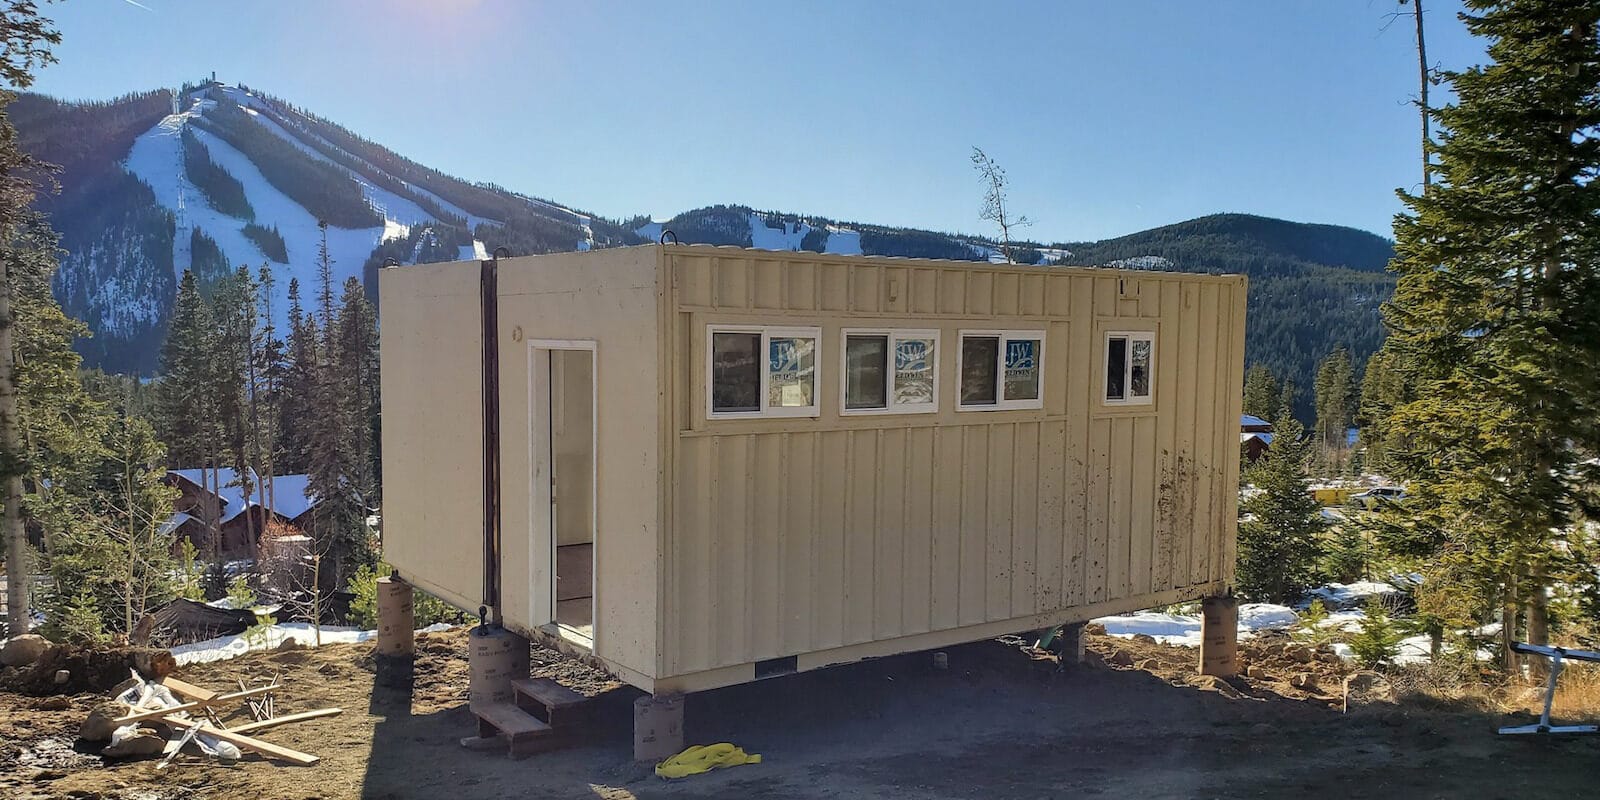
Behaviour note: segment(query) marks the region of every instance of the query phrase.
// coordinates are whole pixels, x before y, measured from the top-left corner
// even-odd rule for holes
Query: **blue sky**
[[[101,99],[208,75],[257,87],[314,111],[424,164],[616,218],[642,212],[661,217],[711,203],[732,203],[853,220],[981,233],[980,190],[967,154],[980,145],[1011,174],[1011,209],[1037,220],[1027,236],[1048,241],[1104,238],[1223,210],[1353,226],[1388,235],[1398,187],[1416,187],[1418,179],[1415,42],[1408,18],[1383,29],[1396,0],[1126,0],[1122,2],[835,2],[768,4],[745,2],[533,2],[526,0],[272,0],[268,2],[72,0],[43,8],[64,33],[58,64],[40,74],[35,90],[70,98]],[[1451,69],[1481,61],[1484,49],[1455,18],[1456,1],[1428,0],[1429,61]]]

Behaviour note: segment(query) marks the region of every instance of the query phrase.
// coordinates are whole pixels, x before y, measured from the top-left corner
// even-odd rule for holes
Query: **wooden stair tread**
[[[588,698],[548,678],[523,678],[510,681],[514,691],[536,701],[549,709],[554,710],[578,706],[587,702]]]
[[[549,733],[553,730],[548,724],[532,716],[522,709],[512,703],[489,703],[472,708],[473,713],[481,719],[491,725],[509,739],[513,740],[523,737],[539,735]]]

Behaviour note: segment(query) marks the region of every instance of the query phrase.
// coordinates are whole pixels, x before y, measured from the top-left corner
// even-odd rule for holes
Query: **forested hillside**
[[[1066,245],[1072,251],[1067,263],[1166,269],[1193,272],[1243,273],[1250,277],[1246,363],[1265,365],[1281,378],[1293,380],[1297,391],[1297,416],[1311,419],[1311,390],[1317,361],[1343,345],[1360,365],[1383,342],[1384,330],[1379,308],[1392,294],[1395,281],[1384,269],[1394,254],[1392,242],[1373,234],[1346,227],[1300,223],[1243,214],[1217,214],[1100,242]]]
[[[309,283],[320,243],[326,240],[336,283],[356,276],[375,300],[375,272],[387,259],[411,263],[485,257],[501,246],[517,256],[652,242],[670,229],[680,242],[843,254],[982,261],[1004,260],[993,237],[871,224],[728,205],[692,209],[665,221],[610,219],[487,183],[471,183],[417,163],[312,112],[248,87],[203,82],[177,90],[142,93],[98,103],[71,103],[25,94],[11,108],[25,148],[63,167],[64,194],[40,198],[67,251],[54,285],[66,312],[86,322],[94,335],[78,344],[88,366],[148,375],[157,371],[156,345],[164,337],[180,273],[192,269],[205,296],[239,266],[281,265],[272,307],[286,310],[289,278]],[[1224,213],[1100,242],[1072,244],[1013,242],[1016,260],[1031,265],[1067,264],[1248,274],[1252,280],[1246,358],[1296,382],[1307,419],[1314,363],[1341,344],[1361,363],[1383,338],[1377,310],[1394,285],[1383,269],[1393,251],[1388,241],[1363,231]]]

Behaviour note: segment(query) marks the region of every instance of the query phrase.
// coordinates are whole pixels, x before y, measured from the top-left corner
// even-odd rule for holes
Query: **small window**
[[[1035,331],[962,331],[961,336],[959,410],[992,410],[1042,408],[1043,333]]]
[[[816,361],[820,332],[818,328],[771,328],[736,326],[709,328],[708,357],[708,415],[713,418],[775,416],[817,416]]]
[[[1129,405],[1148,404],[1152,402],[1153,364],[1153,348],[1154,334],[1149,332],[1114,332],[1107,335],[1105,366],[1106,371],[1105,392],[1105,403],[1113,405]]]
[[[865,330],[845,329],[844,333],[843,374],[843,414],[892,413],[923,413],[937,411],[937,331]]]

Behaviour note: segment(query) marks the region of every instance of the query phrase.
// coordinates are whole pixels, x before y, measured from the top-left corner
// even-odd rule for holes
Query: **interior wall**
[[[551,388],[551,438],[555,467],[556,525],[558,546],[585,544],[593,542],[593,402],[593,353],[585,350],[555,350],[550,352]]]

